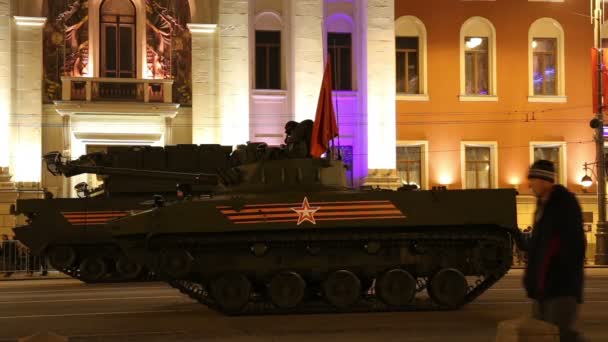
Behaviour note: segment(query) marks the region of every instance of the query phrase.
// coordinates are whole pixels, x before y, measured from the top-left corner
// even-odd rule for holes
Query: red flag
[[[591,64],[592,70],[592,93],[593,113],[598,113],[599,109],[598,100],[598,85],[597,76],[598,51],[596,48],[592,48],[591,53],[592,60]],[[608,50],[602,52],[602,79],[603,85],[602,93],[603,102],[604,110],[608,103],[608,70],[605,65],[608,65]]]
[[[316,113],[311,140],[311,147],[310,152],[312,156],[318,158],[329,149],[329,141],[338,136],[338,130],[332,99],[332,88],[331,65],[331,60],[329,54],[325,68]]]

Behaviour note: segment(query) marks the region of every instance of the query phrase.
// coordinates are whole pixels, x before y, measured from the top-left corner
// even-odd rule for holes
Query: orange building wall
[[[593,28],[588,17],[589,0],[567,0],[563,3],[531,2],[523,0],[471,1],[448,0],[402,1],[397,0],[395,19],[405,15],[415,16],[423,22],[427,29],[428,102],[397,101],[397,140],[425,140],[429,142],[429,186],[438,185],[441,177],[453,178],[449,188],[461,188],[460,141],[496,141],[498,145],[498,187],[509,187],[514,179],[520,183],[517,187],[521,194],[528,194],[526,172],[530,162],[530,141],[566,141],[567,185],[572,191],[581,192],[580,180],[584,173],[582,163],[595,161],[595,148],[593,142],[593,132],[588,123],[593,117],[591,105],[591,91],[590,49],[593,45]],[[528,31],[533,21],[547,16],[558,21],[564,29],[565,47],[565,82],[567,103],[528,103]],[[460,27],[467,19],[474,16],[481,16],[492,22],[496,30],[497,102],[460,102],[458,95],[460,91]],[[583,145],[569,142],[587,141]]]

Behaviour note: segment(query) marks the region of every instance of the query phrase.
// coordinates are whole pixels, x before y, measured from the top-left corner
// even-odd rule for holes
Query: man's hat
[[[554,183],[556,175],[555,171],[555,167],[552,161],[544,160],[536,160],[530,167],[528,174],[528,179],[534,178],[541,179]]]

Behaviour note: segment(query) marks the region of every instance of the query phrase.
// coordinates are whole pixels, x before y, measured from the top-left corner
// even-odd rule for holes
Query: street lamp
[[[593,171],[593,169],[589,168],[590,165],[594,165],[598,163],[586,163],[585,161],[584,166],[585,175],[582,177],[580,182],[584,189],[585,190],[589,188],[593,183],[593,182],[592,178],[587,174],[588,170],[591,170],[592,174],[596,175]]]

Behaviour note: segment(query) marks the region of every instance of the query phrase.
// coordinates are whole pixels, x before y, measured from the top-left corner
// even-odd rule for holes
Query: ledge
[[[396,96],[396,100],[401,101],[419,101],[424,102],[429,101],[429,95],[427,94],[408,94],[398,93]]]
[[[209,34],[215,32],[217,27],[217,24],[202,24],[188,23],[187,26],[191,32],[192,33],[205,33]]]
[[[17,26],[32,27],[42,27],[45,23],[47,18],[45,17],[35,17],[19,16],[15,16],[13,17]]]
[[[566,103],[567,101],[567,96],[528,96],[528,102],[539,103]]]
[[[154,103],[120,102],[111,102],[63,101],[55,101],[55,110],[62,116],[87,115],[127,115],[136,117],[141,116],[147,116],[154,115],[169,118],[173,118],[178,114],[179,104],[173,103]]]
[[[498,102],[498,96],[492,95],[459,95],[459,100],[462,102]]]
[[[277,89],[279,90],[271,90],[255,89],[251,89],[251,96],[254,100],[272,102],[277,102],[284,101],[287,97],[287,90]]]

